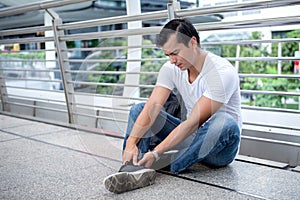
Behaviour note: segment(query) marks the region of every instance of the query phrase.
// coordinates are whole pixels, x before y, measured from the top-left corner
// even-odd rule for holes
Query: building
[[[65,23],[87,20],[98,19],[126,15],[126,0],[96,0],[59,7],[53,9],[60,17],[63,21]],[[39,11],[27,12],[3,17],[0,13],[0,30],[13,29],[37,26],[42,26],[46,24],[45,15],[44,10],[37,10]],[[155,11],[166,10],[167,6],[168,0],[158,0],[154,1],[150,0],[140,0],[141,6],[141,12],[143,13]],[[83,29],[70,30],[67,34],[113,30],[123,29],[127,27],[127,23],[122,24],[114,24]],[[23,4],[27,4],[42,3],[38,0],[22,0],[18,1],[4,0],[0,0],[0,8],[3,10],[8,9],[12,6],[17,6]],[[223,18],[219,15],[209,15],[207,16],[201,16],[192,19],[197,23],[219,21]],[[36,43],[29,43],[27,44],[22,44],[16,47],[20,50],[37,49],[45,49],[44,44],[36,45]],[[156,26],[162,26],[166,21],[159,19],[161,20],[150,20],[141,22],[143,27]],[[195,4],[189,1],[179,0],[182,9],[189,8]],[[30,34],[23,34],[17,37],[25,38],[35,36],[37,37],[44,36],[45,32],[38,32],[34,35]],[[14,46],[9,46],[5,49],[15,50]],[[81,46],[80,41],[76,46]],[[3,40],[8,36],[2,36]],[[90,44],[82,44],[86,46]]]
[[[269,6],[261,4],[260,7],[262,9],[247,10],[237,11],[231,12],[221,13],[224,18],[222,21],[224,22],[239,21],[255,20],[273,18],[282,17],[295,16],[299,15],[300,5],[292,6],[287,6],[272,8],[263,8]],[[286,33],[287,32],[293,30],[300,29],[300,25],[293,25],[289,26],[272,26],[267,28],[260,28],[262,29],[255,28],[255,31],[260,31],[264,34],[262,39],[270,39],[276,37],[284,38]],[[196,1],[199,7],[204,8],[212,7],[217,6],[223,6],[233,4],[241,4],[245,3],[258,2],[264,1],[262,0],[203,0],[201,1]],[[210,31],[201,35],[203,40],[211,35]],[[249,32],[253,31],[253,29],[248,29]],[[221,33],[226,33],[226,31],[222,31]],[[231,30],[232,33],[235,32]]]

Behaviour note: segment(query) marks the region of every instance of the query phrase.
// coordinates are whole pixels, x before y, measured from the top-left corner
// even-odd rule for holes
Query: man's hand
[[[136,145],[126,145],[126,147],[123,153],[122,159],[123,163],[124,163],[128,162],[132,160],[133,164],[134,165],[138,165],[138,157],[139,151]]]
[[[138,162],[138,165],[142,165],[147,168],[151,168],[151,167],[156,159],[153,154],[153,153],[149,151],[148,153],[147,151],[146,155],[145,153],[142,159]]]

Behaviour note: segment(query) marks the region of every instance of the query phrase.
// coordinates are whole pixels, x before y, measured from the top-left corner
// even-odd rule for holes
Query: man
[[[168,22],[161,31],[157,39],[157,44],[169,58],[169,62],[165,63],[160,70],[155,88],[147,102],[134,105],[130,111],[127,131],[124,142],[122,159],[124,164],[119,173],[114,174],[105,179],[105,185],[108,190],[118,193],[146,186],[152,184],[155,178],[155,170],[151,169],[154,163],[159,161],[159,157],[170,150],[178,150],[170,164],[170,172],[177,173],[182,172],[194,164],[200,162],[215,167],[225,166],[233,161],[238,151],[240,140],[241,123],[239,78],[235,68],[225,59],[201,49],[199,36],[195,28],[187,19],[175,19]],[[162,108],[171,92],[175,87],[182,96],[187,112],[187,119],[183,121],[165,112]]]

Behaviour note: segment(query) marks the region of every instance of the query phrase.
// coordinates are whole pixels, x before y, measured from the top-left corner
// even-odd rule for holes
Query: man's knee
[[[145,103],[143,102],[141,103],[133,104],[130,109],[130,112],[136,112],[140,113],[144,107]]]
[[[217,168],[224,167],[228,165],[234,161],[234,157],[229,158],[226,160],[222,159],[218,157],[208,157],[210,158],[206,158],[200,162],[212,168]]]
[[[219,127],[223,129],[224,130],[231,130],[233,132],[239,133],[239,128],[237,123],[233,117],[229,114],[225,112],[219,112],[221,113],[216,113],[214,117],[214,122],[216,122],[219,126]],[[220,126],[220,122],[223,125],[221,126]]]

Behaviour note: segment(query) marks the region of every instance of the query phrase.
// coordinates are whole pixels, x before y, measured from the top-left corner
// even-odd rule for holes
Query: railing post
[[[3,71],[1,68],[3,67],[0,64],[0,91],[1,99],[2,107],[2,111],[10,112],[10,105],[7,103],[8,99],[8,95],[6,85],[4,78]]]
[[[236,58],[239,58],[240,57],[240,53],[241,47],[239,43],[236,48]],[[239,60],[235,61],[235,67],[238,73],[239,71],[239,61],[237,61]]]
[[[60,19],[58,15],[54,11],[50,9],[46,9],[46,10],[52,18],[52,25],[53,29],[55,46],[59,65],[61,73],[61,75],[64,91],[66,102],[67,109],[68,113],[68,122],[72,124],[76,123],[75,122],[74,117],[75,102],[74,93],[74,89],[73,84],[69,82],[72,81],[71,74],[66,72],[69,68],[69,63],[65,60],[69,59],[66,51],[62,51],[62,49],[67,49],[65,41],[60,41],[59,37],[64,35],[64,34],[63,30],[58,30],[57,27],[62,24],[62,19]]]
[[[126,2],[127,15],[130,15],[141,14],[140,0],[136,1],[132,1],[128,0]],[[123,96],[127,97],[136,98],[140,97],[140,88],[138,87],[126,86],[125,88],[124,86]],[[139,85],[140,83],[140,75],[138,74],[126,74],[125,81],[125,85]],[[132,49],[128,49],[127,58],[127,59],[131,59],[136,60],[141,59],[142,55],[142,49],[140,48],[130,48]],[[126,72],[140,72],[141,65],[141,61],[129,61],[131,62],[127,62]],[[142,35],[136,35],[132,36],[128,36],[128,46],[141,46],[142,44]],[[128,22],[128,29],[142,28],[142,21],[136,21],[134,22]],[[120,104],[128,104],[128,102],[124,102]],[[118,101],[120,100],[116,100],[114,101]]]
[[[180,2],[179,2],[176,0],[169,0],[169,3],[167,5],[169,20],[171,20],[177,18],[176,13],[177,10],[180,10]]]
[[[280,41],[278,44],[278,58],[281,58],[282,56],[282,44]],[[276,73],[281,74],[282,72],[282,61],[280,60],[278,60],[277,67],[278,72]]]
[[[49,60],[55,60],[56,58],[55,46],[54,41],[49,41],[51,42],[45,42],[45,51],[46,49],[45,56],[46,60],[45,65],[46,63],[46,69],[50,69],[51,70],[55,69],[57,63]],[[44,14],[44,22],[45,26],[52,26],[52,18],[46,11]],[[45,31],[45,37],[53,37],[53,30],[49,31]],[[53,72],[48,72],[51,80],[54,80],[55,78],[55,73]]]

